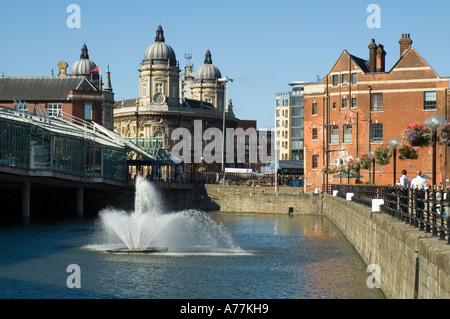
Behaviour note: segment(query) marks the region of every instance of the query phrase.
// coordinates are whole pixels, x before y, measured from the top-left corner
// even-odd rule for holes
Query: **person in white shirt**
[[[409,189],[411,186],[411,181],[409,177],[407,177],[407,172],[404,168],[402,171],[402,175],[399,180],[398,185],[403,187],[402,188],[399,193],[400,195],[400,209],[404,217],[408,216],[409,210],[409,194],[410,190]]]
[[[409,177],[407,177],[407,172],[404,168],[404,170],[402,170],[402,175],[399,180],[398,185],[406,187],[410,187],[411,185],[411,181]]]
[[[428,185],[426,180],[421,176],[421,171],[417,171],[417,175],[411,182],[411,186],[412,188],[427,189]]]
[[[428,185],[425,179],[421,176],[422,172],[421,171],[417,171],[417,175],[411,182],[411,186],[414,190],[416,199],[415,200],[415,207],[419,214],[419,216],[423,216],[425,193],[426,188],[427,189]]]

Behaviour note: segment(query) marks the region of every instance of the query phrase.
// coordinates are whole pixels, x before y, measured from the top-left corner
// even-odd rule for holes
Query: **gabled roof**
[[[70,76],[68,77],[0,77],[0,101],[11,101],[14,99],[18,100],[39,101],[59,101],[68,100],[70,90],[84,90],[97,91],[97,88],[85,77]]]
[[[331,69],[332,71],[344,55],[348,55],[356,66],[360,68],[364,73],[368,73],[370,72],[369,70],[368,61],[355,56],[350,54],[347,50],[344,50],[336,61]]]
[[[98,91],[97,87],[85,77],[84,77],[75,89],[75,90],[80,91]]]
[[[421,62],[420,65],[415,65],[415,67],[429,67],[432,72],[437,76],[435,77],[439,77],[439,75],[434,70],[426,61],[417,51],[414,47],[410,46],[402,55],[400,58],[394,65],[389,72],[391,72],[395,69],[399,67],[403,63],[408,63],[408,59],[414,58],[414,54],[416,56],[415,57],[420,59]]]
[[[360,58],[353,55],[349,54],[352,60],[364,73],[368,73],[370,72],[369,68],[368,61]]]

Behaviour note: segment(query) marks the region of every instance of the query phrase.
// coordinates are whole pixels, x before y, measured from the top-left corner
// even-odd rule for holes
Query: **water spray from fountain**
[[[214,221],[207,213],[193,209],[187,209],[176,212],[164,212],[158,191],[154,185],[140,177],[136,177],[135,208],[133,212],[129,212],[113,209],[106,209],[100,212],[101,235],[103,243],[102,247],[106,247],[107,252],[137,252],[150,253],[172,251],[183,252],[214,252],[240,249],[234,246],[231,236],[224,226]]]

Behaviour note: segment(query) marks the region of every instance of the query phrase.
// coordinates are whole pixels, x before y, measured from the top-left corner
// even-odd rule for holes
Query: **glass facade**
[[[304,82],[292,82],[288,84],[293,88],[290,92],[277,93],[275,98],[276,116],[276,123],[277,137],[276,142],[280,150],[279,159],[294,160],[304,160],[303,147],[304,149],[304,99],[303,95],[304,87]],[[312,112],[317,114],[317,103],[313,108]],[[278,108],[283,106],[288,108],[282,109]]]
[[[26,123],[11,121],[0,117],[0,130],[1,134],[0,145],[0,165],[26,169],[45,170],[85,177],[100,177],[118,181],[126,181],[127,175],[126,149],[106,145],[81,137],[59,134],[53,131]]]
[[[7,166],[22,168],[30,168],[30,139],[31,129],[30,127],[26,127],[12,123],[0,122],[0,130],[1,134],[0,145],[0,164]]]

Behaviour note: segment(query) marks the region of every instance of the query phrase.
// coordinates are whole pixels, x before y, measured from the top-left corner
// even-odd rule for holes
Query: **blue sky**
[[[83,42],[87,44],[90,57],[100,67],[103,75],[109,63],[116,100],[133,99],[138,96],[139,64],[147,47],[153,43],[157,26],[162,24],[166,41],[175,51],[181,70],[185,64],[184,53],[191,53],[195,69],[202,65],[206,49],[211,51],[213,63],[225,75],[234,80],[228,87],[228,98],[232,98],[236,117],[257,120],[259,128],[273,128],[274,93],[289,91],[289,81],[313,81],[327,73],[344,50],[364,59],[368,58],[368,45],[372,37],[387,50],[386,65],[389,70],[399,57],[398,41],[403,33],[410,33],[414,46],[441,77],[450,77],[450,49],[448,15],[450,11],[450,1],[430,0],[426,2],[416,0],[366,1],[361,0],[321,1],[286,0],[236,0],[218,1],[178,0],[166,1],[70,0],[10,1],[0,0],[0,72],[4,71],[6,76],[50,76],[53,69],[57,75],[57,63],[64,59],[71,66],[79,57]],[[70,14],[66,9],[72,3],[80,6],[81,28],[68,28],[66,22]],[[371,13],[366,10],[370,4],[377,4],[381,10],[381,28],[369,28],[366,22]]]

